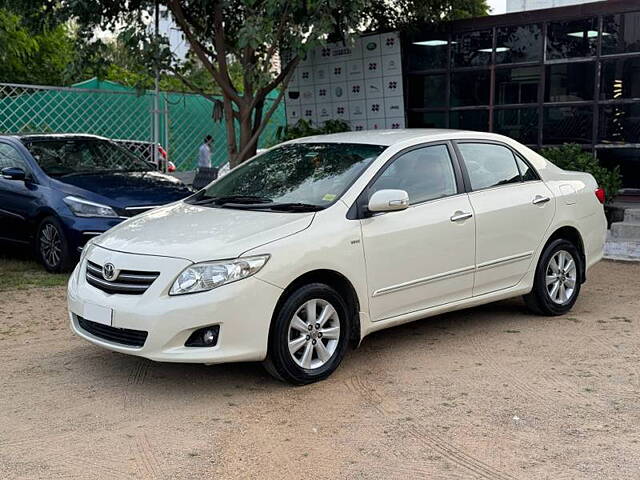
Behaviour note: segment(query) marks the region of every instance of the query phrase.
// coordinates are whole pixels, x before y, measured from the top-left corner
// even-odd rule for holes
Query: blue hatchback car
[[[188,187],[173,177],[154,171],[154,167],[106,138],[87,135],[65,134],[0,136],[0,240],[33,245],[37,256],[46,269],[53,272],[66,271],[74,265],[82,248],[89,239],[102,233],[127,218],[158,206],[182,199],[193,193]]]

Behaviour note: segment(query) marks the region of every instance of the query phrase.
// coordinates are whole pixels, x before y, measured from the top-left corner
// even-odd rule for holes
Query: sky
[[[488,3],[491,9],[491,14],[495,15],[496,14],[501,14],[506,13],[506,0],[488,0],[487,4]]]

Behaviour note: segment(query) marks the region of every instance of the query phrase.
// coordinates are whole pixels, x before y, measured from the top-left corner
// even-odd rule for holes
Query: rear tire
[[[40,223],[37,230],[35,244],[37,257],[46,270],[52,273],[59,273],[69,271],[73,264],[73,259],[70,251],[68,242],[62,226],[58,219],[53,216],[50,216],[43,219]]]
[[[276,314],[271,327],[268,345],[268,354],[264,364],[266,371],[277,379],[297,385],[304,385],[325,379],[339,366],[346,352],[350,328],[350,319],[345,301],[333,288],[321,283],[312,283],[299,288],[288,296]]]
[[[574,244],[564,239],[556,239],[546,246],[539,260],[535,273],[532,291],[523,297],[529,309],[538,315],[553,316],[563,315],[572,309],[579,295],[583,270],[581,255]]]

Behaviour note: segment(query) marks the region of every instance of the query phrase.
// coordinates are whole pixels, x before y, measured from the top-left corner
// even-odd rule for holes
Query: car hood
[[[109,205],[122,208],[132,206],[162,205],[182,199],[192,193],[186,185],[177,179],[159,172],[148,171],[150,172],[117,172],[91,175],[74,175],[66,177],[55,178],[54,181],[63,184],[63,189],[73,195],[80,195],[87,191],[102,196]]]
[[[291,213],[256,211],[226,208],[205,207],[180,202],[147,212],[129,219],[96,238],[95,243],[100,246],[112,250],[130,253],[181,258],[196,262],[221,259],[236,258],[248,250],[306,229],[311,223],[315,213]]]

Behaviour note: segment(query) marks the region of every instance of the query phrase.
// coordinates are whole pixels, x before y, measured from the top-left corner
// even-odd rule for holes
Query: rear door
[[[476,273],[473,291],[474,296],[511,287],[517,284],[527,272],[536,251],[552,221],[555,211],[555,200],[551,192],[534,170],[520,155],[504,144],[474,141],[459,141],[455,143],[462,158],[469,190],[469,198],[474,212],[476,225]]]
[[[0,239],[22,242],[28,241],[30,233],[28,220],[30,212],[34,209],[38,197],[37,186],[30,181],[4,179],[0,174]],[[10,167],[22,168],[29,177],[31,171],[21,153],[11,144],[0,141],[0,170]]]
[[[381,171],[365,193],[368,199],[375,191],[383,189],[402,189],[409,194],[410,206],[406,210],[377,214],[361,220],[363,245],[365,254],[371,319],[376,321],[471,297],[474,271],[475,229],[471,206],[463,186],[449,145],[445,143],[420,146],[400,154]]]

